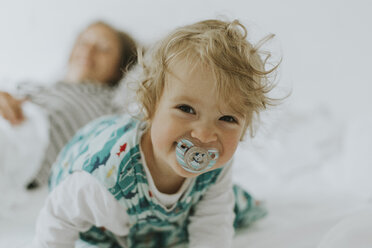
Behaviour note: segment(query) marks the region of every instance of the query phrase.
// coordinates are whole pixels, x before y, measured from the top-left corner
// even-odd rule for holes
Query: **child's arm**
[[[218,247],[225,248],[231,247],[234,233],[233,223],[234,219],[234,213],[233,209],[234,205],[234,196],[232,188],[232,172],[231,163],[225,167],[214,185],[213,184],[198,204],[194,215],[190,219],[189,229],[190,247],[197,248],[201,247],[205,248],[209,247],[218,248]]]
[[[33,247],[64,248],[71,247],[75,247],[74,243],[79,237],[79,232],[84,232],[90,229],[93,225],[99,227],[103,227],[120,236],[125,236],[128,232],[127,222],[128,216],[122,210],[122,208],[116,200],[110,193],[89,174],[85,172],[75,172],[67,178],[51,192],[47,199],[45,204],[40,213],[36,225],[36,232]]]

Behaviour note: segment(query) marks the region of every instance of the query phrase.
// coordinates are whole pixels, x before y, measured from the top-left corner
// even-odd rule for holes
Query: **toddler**
[[[34,243],[35,247],[211,247],[231,247],[235,228],[246,225],[263,216],[265,212],[248,194],[238,187],[232,185],[231,163],[236,148],[255,116],[268,105],[274,102],[266,95],[273,87],[268,80],[268,76],[274,69],[265,72],[265,64],[258,53],[258,47],[254,47],[246,40],[247,32],[245,27],[237,21],[208,20],[178,28],[146,53],[145,57],[140,59],[143,68],[136,96],[141,106],[141,115],[136,116],[124,115],[109,116],[98,119],[81,129],[62,151],[53,167],[49,183],[52,190],[39,216]]]

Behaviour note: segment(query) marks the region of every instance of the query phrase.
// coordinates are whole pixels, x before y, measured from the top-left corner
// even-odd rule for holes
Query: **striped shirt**
[[[20,93],[34,103],[42,107],[47,113],[50,127],[49,132],[49,144],[45,153],[45,156],[35,179],[34,183],[41,184],[45,184],[48,179],[51,165],[53,164],[61,150],[64,146],[82,126],[101,116],[120,112],[120,108],[113,103],[114,94],[114,90],[107,86],[91,82],[81,83],[69,83],[59,82],[50,86],[20,85],[18,88]]]

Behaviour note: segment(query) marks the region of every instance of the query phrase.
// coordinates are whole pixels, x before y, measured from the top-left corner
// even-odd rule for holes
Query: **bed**
[[[343,121],[336,118],[326,106],[319,106],[307,108],[297,108],[287,104],[262,115],[262,124],[253,139],[247,138],[238,148],[234,163],[234,181],[247,189],[267,207],[269,214],[263,219],[236,234],[233,247],[277,248],[338,247],[332,245],[332,237],[336,236],[348,227],[353,226],[347,222],[360,223],[363,219],[371,228],[372,215],[360,215],[372,208],[372,184],[368,178],[372,171],[372,155],[368,153],[372,143],[371,119],[365,116],[348,121]],[[30,191],[15,187],[11,190],[1,183],[0,220],[0,247],[27,247],[33,237],[35,220],[47,194],[45,187]],[[368,242],[372,241],[359,238],[354,241],[355,247],[361,247]]]

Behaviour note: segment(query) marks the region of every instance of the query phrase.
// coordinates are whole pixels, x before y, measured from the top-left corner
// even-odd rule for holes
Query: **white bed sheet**
[[[318,107],[306,109],[296,109],[292,107],[285,107],[278,111],[268,114],[269,118],[263,117],[264,124],[253,140],[249,140],[242,143],[237,152],[234,167],[234,180],[246,188],[257,198],[263,200],[269,211],[269,215],[249,228],[238,233],[234,241],[234,247],[277,248],[300,248],[317,247],[327,235],[341,221],[366,209],[372,209],[372,184],[369,180],[372,171],[371,156],[368,151],[372,145],[372,132],[368,129],[372,124],[372,120],[367,117],[356,118],[349,122],[343,122],[334,118],[330,112],[324,107]],[[31,242],[34,232],[34,223],[38,212],[47,194],[46,187],[30,192],[19,189],[8,192],[16,197],[1,197],[8,200],[0,208],[0,247],[26,247]],[[353,247],[363,247],[362,240]]]

